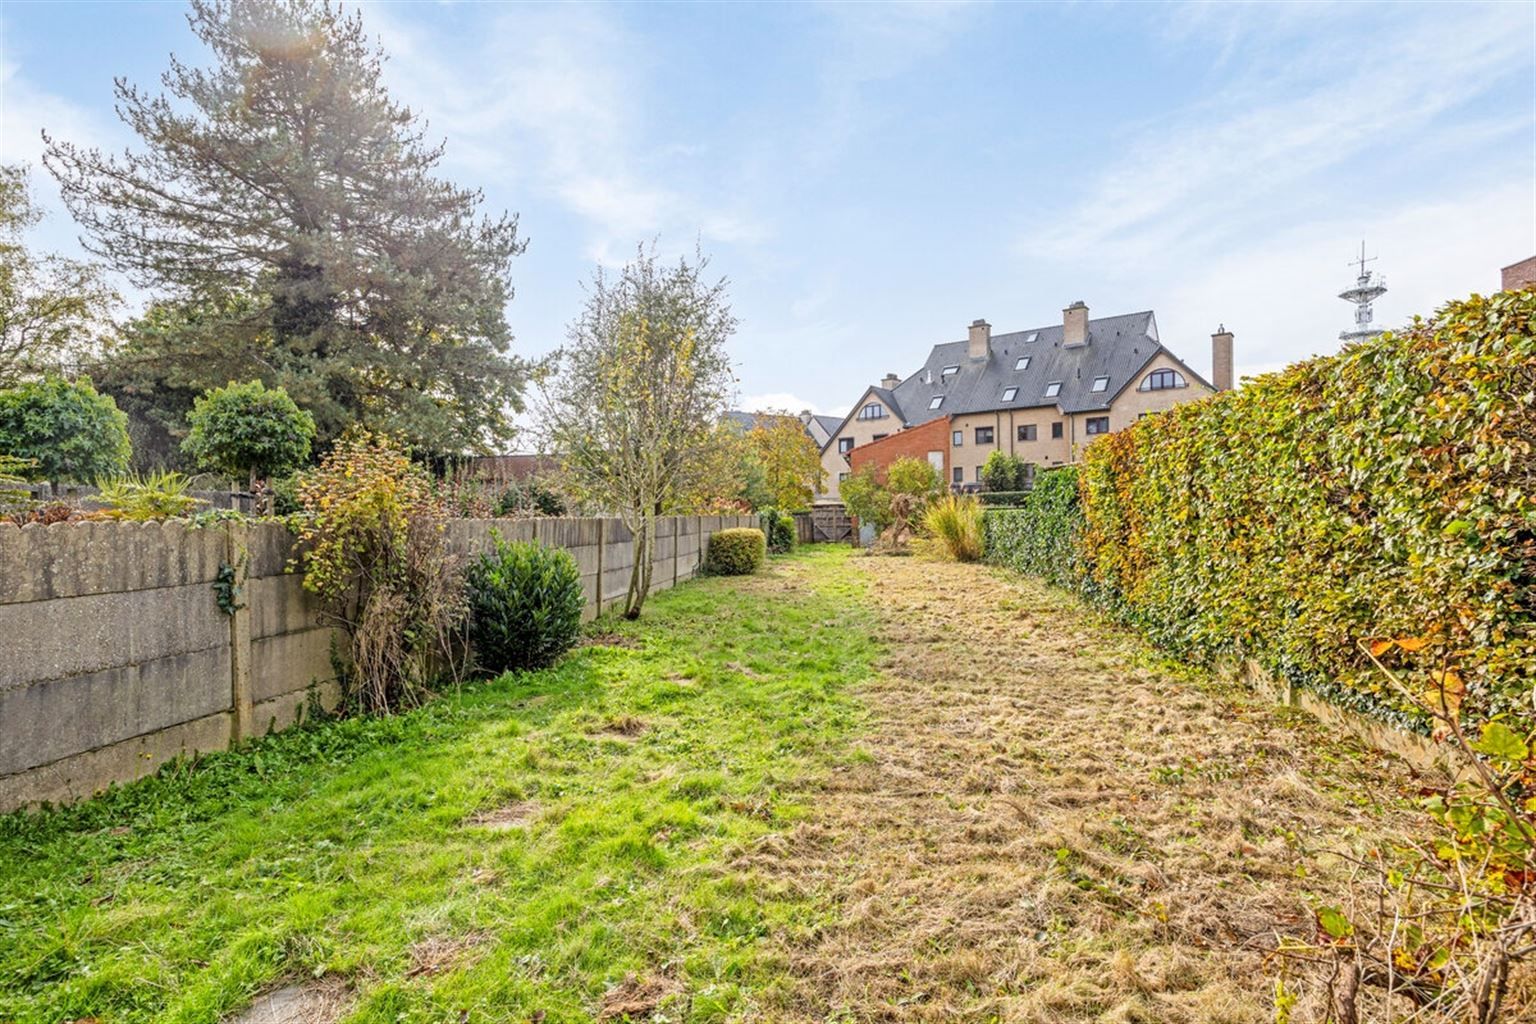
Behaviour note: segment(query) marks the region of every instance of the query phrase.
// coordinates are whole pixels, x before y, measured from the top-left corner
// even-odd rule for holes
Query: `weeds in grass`
[[[809,549],[754,577],[700,581],[656,596],[643,623],[603,620],[590,631],[623,643],[583,647],[553,667],[458,690],[406,714],[329,721],[267,737],[242,750],[187,760],[170,771],[73,807],[0,820],[0,1021],[40,1024],[94,1017],[115,1023],[218,1021],[267,992],[314,977],[346,983],[350,1021],[378,1024],[454,1021],[566,1024],[596,1018],[633,976],[641,989],[662,980],[676,993],[659,1012],[701,1021],[744,1017],[781,976],[764,938],[816,927],[816,893],[770,887],[754,857],[808,810],[794,794],[838,763],[859,720],[846,688],[868,674],[874,651],[862,585],[846,579],[847,550]]]

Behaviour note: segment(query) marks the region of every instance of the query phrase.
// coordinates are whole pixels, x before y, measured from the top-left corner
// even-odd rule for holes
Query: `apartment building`
[[[942,450],[943,473],[952,486],[966,486],[979,482],[981,469],[992,450],[1003,450],[1041,468],[1072,462],[1096,436],[1120,429],[1141,417],[1233,386],[1232,334],[1223,327],[1212,335],[1213,381],[1209,383],[1161,343],[1152,311],[1091,319],[1087,305],[1077,301],[1063,310],[1062,323],[996,335],[984,319],[971,323],[965,340],[935,344],[922,368],[902,380],[891,374],[866,390],[823,449],[828,501],[836,499],[838,483],[854,471],[849,456],[856,448],[940,419],[945,421],[943,448],[933,446],[934,426],[924,429],[923,454],[937,465]],[[880,451],[904,452],[908,445],[882,445]]]

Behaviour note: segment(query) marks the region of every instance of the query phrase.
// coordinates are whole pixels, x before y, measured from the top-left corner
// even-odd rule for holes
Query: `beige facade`
[[[1114,399],[1109,410],[1111,431],[1123,429],[1144,415],[1165,410],[1180,404],[1213,394],[1214,390],[1204,382],[1192,375],[1186,366],[1166,352],[1160,352],[1141,372],[1137,380],[1129,384]],[[1184,380],[1184,386],[1158,389],[1143,389],[1142,384],[1157,370],[1171,370]],[[1079,419],[1087,419],[1085,413]]]
[[[1147,364],[1136,380],[1128,383],[1106,410],[1066,414],[1055,406],[1020,409],[1003,409],[957,416],[950,419],[950,484],[972,484],[980,481],[980,471],[991,451],[1001,450],[1043,469],[1076,461],[1085,447],[1096,438],[1089,420],[1108,418],[1108,431],[1122,430],[1141,417],[1215,393],[1179,361],[1163,351]],[[1142,385],[1157,370],[1172,370],[1184,382],[1183,386],[1143,390]],[[978,429],[991,431],[991,441],[978,441]],[[957,468],[963,479],[953,478]]]
[[[832,501],[840,500],[838,485],[851,471],[844,448],[850,449],[901,431],[903,422],[888,406],[887,402],[872,389],[867,389],[822,453],[822,466],[825,476],[823,500]],[[874,410],[864,412],[869,406],[877,406],[881,415],[873,415]]]
[[[1074,463],[1097,437],[1126,428],[1141,418],[1234,386],[1233,335],[1223,326],[1211,335],[1213,382],[1208,382],[1162,346],[1151,310],[1091,320],[1087,305],[1079,300],[1063,309],[1061,324],[997,335],[985,319],[971,321],[965,340],[935,344],[923,366],[903,380],[888,374],[879,387],[868,386],[822,454],[830,499],[839,497],[839,482],[851,472],[848,453],[883,437],[901,432],[905,423],[924,428],[926,442],[939,436],[929,425],[942,420],[946,483],[969,488],[981,484],[981,471],[992,452],[1006,452],[1039,469]],[[1018,400],[1049,401],[1046,406],[1018,407]],[[880,461],[875,452],[862,462]],[[936,461],[940,452],[924,452]],[[886,445],[882,454],[898,450]]]

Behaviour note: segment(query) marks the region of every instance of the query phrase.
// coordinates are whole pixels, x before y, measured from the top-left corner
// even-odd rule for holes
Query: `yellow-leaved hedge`
[[[1373,653],[1420,694],[1442,694],[1471,722],[1505,714],[1532,721],[1536,657],[1536,306],[1536,290],[1451,302],[1428,321],[1248,381],[1243,388],[1148,417],[1089,446],[1077,474],[1075,560],[1065,581],[1162,645],[1193,660],[1251,659],[1270,672],[1408,728],[1427,728],[1425,718],[1370,660]],[[1009,546],[1030,535],[1028,502],[1023,510],[988,513],[1008,521],[988,524],[991,559],[1020,562]]]

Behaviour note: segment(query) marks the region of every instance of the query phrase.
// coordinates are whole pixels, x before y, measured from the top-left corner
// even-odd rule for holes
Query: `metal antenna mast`
[[[1350,265],[1357,267],[1356,285],[1339,293],[1339,297],[1355,305],[1355,326],[1340,333],[1340,338],[1345,341],[1367,340],[1384,333],[1384,329],[1374,323],[1372,302],[1388,291],[1384,278],[1367,269],[1367,263],[1376,261],[1377,257],[1366,257],[1366,243],[1362,240],[1359,258],[1350,260]]]

